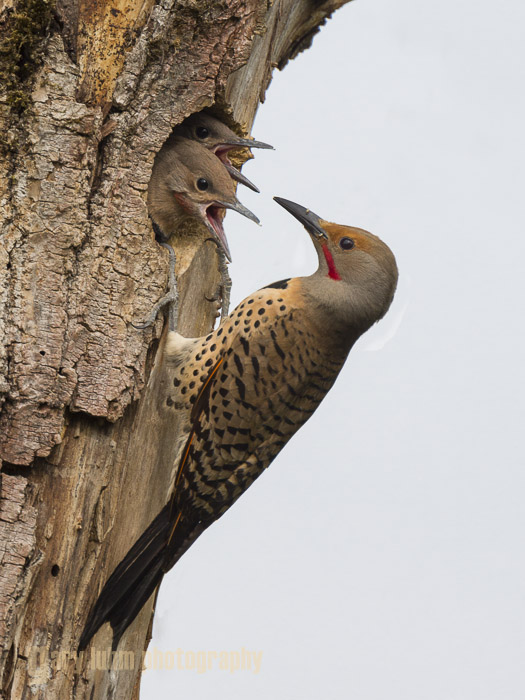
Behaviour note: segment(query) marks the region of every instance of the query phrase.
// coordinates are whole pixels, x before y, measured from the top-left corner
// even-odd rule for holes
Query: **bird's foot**
[[[211,297],[205,296],[205,299],[209,302],[214,304],[215,308],[215,314],[214,318],[215,320],[221,316],[222,301],[223,289],[222,284],[219,284],[215,293]]]
[[[159,300],[154,306],[147,319],[141,324],[132,324],[134,328],[141,330],[145,329],[153,324],[159,312],[164,306],[169,305],[169,331],[176,331],[178,322],[179,297],[175,272],[176,257],[172,246],[160,240],[158,244],[167,249],[170,257],[169,264],[169,290],[166,295]]]
[[[229,310],[232,282],[231,278],[229,274],[227,265],[228,265],[226,256],[222,249],[218,249],[219,269],[221,276],[221,283],[220,287],[221,297],[221,322],[228,316]]]
[[[218,303],[220,299],[220,309],[221,323],[228,316],[231,292],[232,285],[232,281],[228,271],[228,263],[226,255],[215,238],[206,239],[216,244],[219,266],[219,270],[221,277],[221,281],[215,293],[211,298],[207,297],[205,298],[209,301]]]

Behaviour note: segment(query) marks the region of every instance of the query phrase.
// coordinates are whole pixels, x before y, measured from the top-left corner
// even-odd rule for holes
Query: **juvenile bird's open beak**
[[[274,197],[273,199],[293,216],[302,223],[306,230],[316,239],[329,239],[321,224],[320,218],[310,210],[298,204],[286,199],[279,197]]]
[[[217,201],[217,204],[223,207],[236,211],[257,224],[260,224],[260,221],[256,215],[243,205],[235,198],[233,201]]]
[[[221,211],[224,208],[222,204],[218,203],[214,203],[206,207],[205,212],[205,222],[209,229],[215,237],[230,263],[232,259],[222,222]]]
[[[235,198],[233,201],[216,201],[212,204],[206,207],[205,216],[205,220],[210,231],[215,235],[229,262],[232,261],[231,255],[221,219],[220,213],[221,209],[228,208],[233,210],[243,215],[258,224],[260,223],[258,218]]]
[[[224,164],[231,177],[238,182],[246,186],[255,192],[260,193],[260,190],[245,176],[241,172],[235,168],[228,162]]]
[[[273,149],[273,146],[263,142],[247,139],[237,138],[233,138],[226,141],[222,141],[213,148],[215,155],[219,158],[226,168],[232,178],[256,192],[259,193],[260,191],[251,181],[238,170],[233,167],[228,157],[229,151],[238,148],[250,148]]]

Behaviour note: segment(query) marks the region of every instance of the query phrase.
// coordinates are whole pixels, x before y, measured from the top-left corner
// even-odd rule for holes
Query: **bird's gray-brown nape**
[[[203,338],[186,339],[176,333],[169,333],[164,357],[169,389],[164,401],[167,411],[185,410],[189,424],[187,438],[179,451],[177,472],[171,498],[109,577],[89,617],[79,645],[82,650],[105,621],[113,626],[113,649],[163,577],[205,529],[221,516],[265,470],[289,440],[310,417],[334,383],[355,340],[387,310],[398,274],[392,253],[377,237],[355,228],[327,223],[303,207],[288,208],[306,227],[319,254],[320,268],[313,276],[279,281],[249,295],[218,328]]]

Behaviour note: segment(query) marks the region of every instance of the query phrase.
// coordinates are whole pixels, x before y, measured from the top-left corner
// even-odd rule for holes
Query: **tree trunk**
[[[180,434],[164,409],[167,374],[162,360],[163,326],[161,318],[151,330],[137,331],[130,323],[142,320],[167,288],[167,252],[155,243],[144,200],[154,156],[174,127],[190,114],[207,108],[241,134],[248,133],[259,101],[263,98],[273,70],[307,46],[325,17],[346,1],[240,0],[56,0],[0,0],[0,197],[2,204],[2,235],[0,251],[0,456],[4,463],[0,509],[0,677],[5,698],[137,698],[142,654],[148,642],[154,601],[148,603],[123,638],[120,648],[131,652],[115,660],[129,670],[103,671],[111,632],[106,625],[83,657],[74,658],[78,639],[89,610],[108,575],[167,500]],[[205,242],[196,252],[177,245],[181,298],[180,331],[189,337],[204,334],[213,326],[213,308],[205,299],[217,284],[216,246]]]

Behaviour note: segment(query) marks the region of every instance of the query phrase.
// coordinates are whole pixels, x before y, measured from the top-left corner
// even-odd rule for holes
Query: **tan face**
[[[229,151],[236,148],[255,148],[272,149],[272,146],[263,142],[240,137],[231,129],[218,119],[206,113],[198,113],[190,116],[177,128],[178,132],[186,138],[194,140],[213,152],[220,158],[223,163],[227,164],[229,161],[226,156]]]
[[[191,115],[175,129],[174,136],[192,140],[208,149],[218,157],[233,179],[248,187],[254,191],[259,192],[258,188],[231,163],[228,154],[232,149],[247,148],[272,148],[269,144],[237,136],[231,129],[218,119],[206,113],[202,112]]]
[[[190,215],[201,219],[218,240],[228,257],[231,258],[222,222],[225,212],[225,207],[235,205],[236,201],[234,184],[226,170],[217,158],[210,151],[189,142],[180,148],[181,160],[186,164],[184,188],[178,187],[172,191],[173,196],[179,205]]]
[[[375,235],[359,228],[332,223],[319,219],[318,224],[328,238],[316,237],[316,247],[321,250],[328,266],[328,276],[332,279],[344,279],[348,276],[351,281],[355,274],[355,269],[363,267],[367,259],[374,262],[386,272],[398,272],[393,254],[385,243]]]
[[[325,307],[332,309],[333,319],[337,315],[341,322],[347,325],[359,325],[361,332],[383,316],[390,305],[396,288],[398,273],[394,256],[388,247],[376,236],[362,229],[331,223],[321,219],[309,209],[292,201],[274,196],[275,201],[303,224],[310,236],[318,253],[319,267],[315,274],[307,278],[303,278],[303,284],[313,296],[323,300]]]
[[[234,183],[220,161],[209,151],[198,146],[193,146],[191,142],[180,145],[177,154],[183,167],[183,178],[177,178],[172,187],[173,194],[185,203],[185,208],[192,212],[217,202],[233,203],[236,199]]]
[[[192,115],[185,120],[181,126],[181,130],[187,137],[192,139],[209,149],[214,150],[222,144],[226,144],[238,138],[236,134],[219,120],[204,113],[201,113]],[[233,146],[229,146],[229,150]]]
[[[257,222],[257,218],[236,199],[235,186],[229,174],[219,159],[210,151],[196,142],[185,138],[174,138],[169,141],[159,153],[155,162],[149,189],[148,200],[152,217],[162,228],[166,219],[178,222],[187,215],[205,224],[218,240],[227,256],[230,258],[228,247],[222,223],[225,208],[230,208]]]

